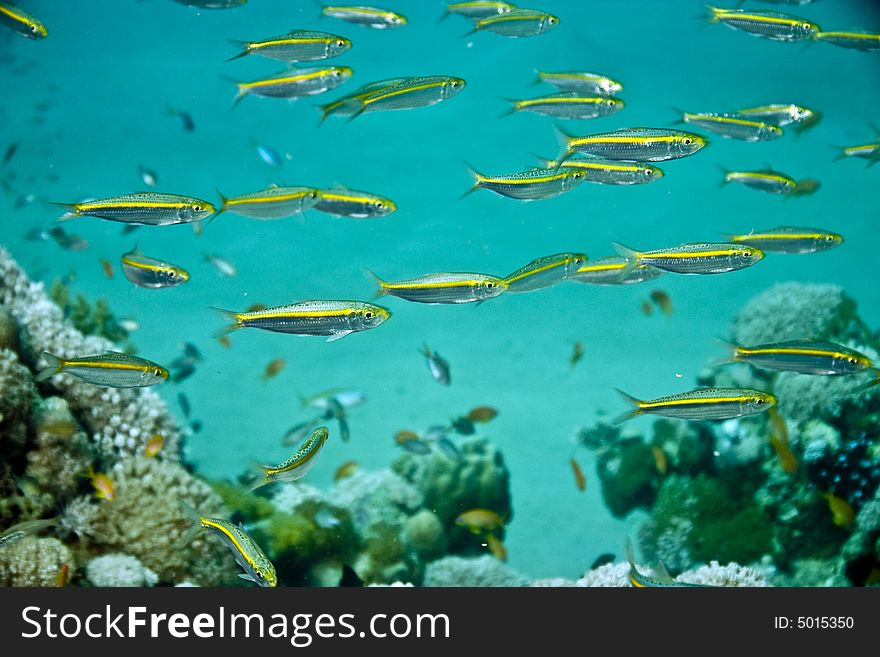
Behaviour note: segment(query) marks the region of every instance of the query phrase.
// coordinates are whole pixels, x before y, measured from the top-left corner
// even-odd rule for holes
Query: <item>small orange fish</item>
[[[775,433],[784,443],[789,444],[789,434],[785,420],[778,412],[775,406],[767,410],[768,417]]]
[[[665,453],[659,446],[652,446],[651,449],[657,471],[662,475],[666,474],[668,470],[668,461]]]
[[[498,559],[503,562],[507,562],[507,550],[501,541],[493,534],[489,533],[486,537],[486,544],[491,553]]]
[[[498,528],[504,527],[504,519],[497,513],[489,509],[475,508],[461,513],[456,517],[455,522],[456,525],[467,528],[471,532],[479,535],[485,532],[491,532]]]
[[[160,452],[164,445],[164,435],[157,433],[150,437],[145,446],[143,454],[149,458],[155,457]]]
[[[64,563],[59,570],[55,578],[55,582],[58,587],[66,587],[68,583],[69,579],[69,565],[66,563]]]
[[[472,422],[488,422],[494,419],[498,415],[498,411],[492,407],[482,406],[473,409],[469,412],[466,418]]]
[[[660,308],[664,315],[669,316],[671,315],[673,311],[671,299],[667,293],[659,289],[655,289],[650,292],[650,298],[656,306]]]
[[[115,488],[113,482],[106,474],[100,473],[95,473],[90,465],[87,476],[90,480],[95,490],[95,495],[100,499],[105,499],[111,502],[115,497]]]
[[[286,361],[281,358],[276,358],[268,363],[261,378],[265,384],[270,378],[275,376],[284,368]]]
[[[338,481],[352,476],[359,467],[358,462],[351,460],[353,461],[348,461],[340,465],[334,473],[334,481]]]
[[[791,451],[788,442],[781,439],[776,433],[770,435],[770,442],[776,453],[779,461],[780,466],[784,472],[791,474],[796,473],[798,466],[797,459]]]
[[[576,341],[573,346],[573,351],[571,356],[569,360],[571,368],[574,368],[577,363],[583,357],[585,349],[583,343]]]
[[[217,338],[219,343],[224,347],[226,348],[230,348],[232,344],[230,338],[226,335],[222,335]]]
[[[419,440],[418,434],[410,430],[402,430],[397,432],[394,437],[395,441],[399,446],[407,442],[415,440]]]
[[[644,315],[649,316],[653,313],[653,307],[650,302],[646,300],[641,303],[641,309]]]
[[[102,258],[101,263],[102,268],[105,275],[108,279],[112,279],[114,276],[114,271],[112,263],[106,259]]]
[[[853,523],[855,519],[855,512],[851,505],[845,500],[837,496],[830,492],[825,492],[820,494],[828,503],[829,509],[832,514],[834,524],[843,527],[847,527]]]
[[[570,460],[571,467],[575,478],[576,485],[579,491],[585,491],[586,487],[586,478],[584,473],[579,464],[573,456]]]

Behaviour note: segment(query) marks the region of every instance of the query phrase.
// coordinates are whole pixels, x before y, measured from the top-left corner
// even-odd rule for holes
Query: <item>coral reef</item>
[[[155,572],[146,567],[137,559],[129,555],[119,554],[109,554],[90,560],[86,566],[85,573],[86,579],[90,585],[98,587],[131,587],[154,586],[158,581],[158,577]]]
[[[446,587],[520,587],[529,585],[529,579],[488,555],[478,557],[471,557],[447,556],[426,565],[423,586]]]
[[[40,538],[29,536],[0,549],[0,586],[35,587],[52,587],[61,585],[59,574],[66,564],[68,571],[68,577],[72,578],[75,573],[76,565],[73,554],[65,545],[55,538]]]
[[[92,307],[82,294],[78,294],[75,299],[71,300],[69,287],[59,279],[55,279],[50,285],[49,297],[62,311],[64,315],[78,331],[85,335],[94,335],[103,337],[115,343],[121,343],[128,338],[128,332],[117,323],[106,300],[98,298]]]

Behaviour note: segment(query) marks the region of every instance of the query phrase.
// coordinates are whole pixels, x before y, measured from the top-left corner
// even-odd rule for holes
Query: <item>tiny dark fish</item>
[[[50,229],[48,233],[60,247],[66,250],[77,251],[82,251],[88,248],[88,242],[84,239],[77,235],[67,234],[63,228],[57,226]]]
[[[650,292],[650,298],[653,303],[663,311],[664,315],[669,316],[672,314],[673,310],[671,299],[667,293],[659,289],[655,289]]]
[[[185,393],[179,392],[177,396],[177,400],[186,419],[189,419],[191,412],[191,407],[188,398]]]
[[[172,383],[180,383],[188,378],[194,374],[196,370],[194,366],[190,365],[183,366],[185,367],[177,369],[172,373],[171,377]]]
[[[421,455],[427,455],[431,453],[431,450],[429,445],[420,439],[416,438],[417,439],[408,440],[397,444],[401,447],[412,454]]]
[[[193,132],[195,129],[195,124],[190,114],[185,111],[176,110],[170,107],[166,110],[179,121],[184,131],[189,132]]]
[[[433,378],[441,384],[448,386],[451,382],[451,377],[450,366],[447,360],[443,358],[435,351],[432,351],[426,343],[420,353],[425,357],[427,365]]]
[[[579,341],[574,343],[571,358],[570,356],[569,361],[571,368],[574,368],[577,363],[581,360],[584,354],[585,349],[583,343]]]
[[[336,418],[338,422],[342,441],[346,443],[350,441],[350,429],[348,424],[346,411],[342,404],[334,397],[328,400],[328,411],[332,413],[332,416]]]
[[[191,360],[196,361],[202,361],[202,356],[198,348],[193,344],[189,342],[184,342],[181,346],[184,356]]]
[[[24,235],[25,239],[29,241],[44,241],[49,240],[50,236],[49,232],[44,229],[40,228],[33,228]]]
[[[451,420],[451,429],[462,435],[471,435],[475,433],[475,427],[472,421],[466,417],[459,417]]]
[[[8,146],[6,150],[2,161],[2,165],[7,165],[12,159],[16,153],[17,149],[17,144],[13,143]]]
[[[448,438],[444,436],[436,440],[434,444],[443,455],[452,460],[455,461],[461,460],[462,454],[456,445]]]
[[[202,429],[202,425],[203,427],[201,420],[195,420],[190,423],[191,428],[194,433],[199,433]]]
[[[603,553],[596,558],[590,567],[590,570],[593,570],[607,564],[614,563],[615,559],[615,555],[611,553]]]

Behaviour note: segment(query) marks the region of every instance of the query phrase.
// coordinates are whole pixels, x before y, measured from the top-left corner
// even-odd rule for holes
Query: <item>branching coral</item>
[[[71,551],[55,538],[38,538],[29,536],[11,545],[5,546],[0,551],[0,585],[22,587],[50,587],[60,585],[59,573],[66,564],[68,571],[68,578],[74,577],[76,565]]]

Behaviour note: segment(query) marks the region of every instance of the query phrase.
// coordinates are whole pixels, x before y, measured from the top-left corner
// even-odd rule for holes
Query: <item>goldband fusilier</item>
[[[738,183],[757,190],[773,194],[787,195],[795,192],[799,183],[791,177],[783,173],[769,169],[756,171],[730,171],[724,170],[724,176],[723,183]]]
[[[343,105],[333,109],[331,112],[348,114],[351,120],[365,112],[414,109],[434,105],[457,95],[467,85],[464,79],[442,75],[405,78],[389,85],[384,82],[371,83],[379,87],[368,92],[360,93],[344,101]],[[325,115],[328,113],[325,105]]]
[[[652,266],[665,271],[682,274],[717,274],[738,270],[755,264],[764,257],[763,252],[754,246],[731,243],[691,243],[671,248],[640,252],[618,243],[613,243],[615,250],[628,261],[620,276],[625,276],[633,269],[640,265]]]
[[[587,96],[574,92],[562,92],[557,94],[522,100],[508,99],[512,107],[500,116],[506,116],[518,112],[526,111],[548,116],[569,119],[590,119],[608,116],[615,114],[624,108],[624,102],[616,98],[600,96]]]
[[[376,296],[390,295],[414,302],[433,304],[457,304],[475,302],[482,302],[500,295],[507,289],[507,283],[498,277],[476,273],[435,273],[416,278],[390,282],[384,281],[371,271],[367,270],[377,284]]]
[[[600,259],[586,262],[567,278],[576,282],[600,285],[618,285],[639,283],[654,279],[663,274],[662,270],[646,265],[639,265],[635,267],[629,268],[627,259],[620,256],[608,256]]]
[[[49,364],[36,375],[35,380],[40,381],[48,379],[57,374],[66,373],[92,384],[105,387],[125,388],[150,386],[166,381],[170,375],[167,369],[151,361],[135,356],[118,352],[109,351],[100,355],[71,358],[63,358],[47,352],[42,352],[43,359]]]
[[[319,196],[313,208],[318,211],[333,215],[358,219],[384,217],[396,211],[397,207],[395,203],[387,198],[366,192],[347,189],[343,187],[335,187],[330,189],[319,190]]]
[[[868,160],[867,166],[870,167],[880,161],[880,130],[875,128],[876,137],[878,141],[860,145],[844,147],[838,147],[839,153],[835,159],[840,159],[852,157],[856,157]]]
[[[327,427],[317,427],[311,432],[293,456],[276,466],[270,466],[258,465],[261,477],[251,485],[246,492],[251,492],[263,486],[277,482],[293,482],[305,476],[315,464],[318,455],[328,439],[329,433]]]
[[[388,29],[397,28],[407,25],[407,18],[401,14],[387,9],[369,6],[346,6],[324,5],[321,12],[322,16],[337,18],[355,24],[374,29]]]
[[[622,185],[643,184],[653,182],[662,178],[664,174],[660,168],[646,163],[632,163],[589,157],[583,158],[570,158],[561,163],[556,159],[539,158],[544,168],[555,170],[562,168],[577,168],[583,171],[585,175],[584,182],[614,185]]]
[[[519,293],[532,291],[545,288],[561,282],[574,274],[587,259],[586,253],[560,253],[536,259],[505,277],[509,293]]]
[[[53,203],[63,207],[67,210],[58,220],[63,221],[83,216],[95,217],[124,223],[159,226],[195,222],[207,218],[216,212],[213,205],[200,199],[172,194],[147,192],[136,193],[76,203]]]
[[[264,190],[230,198],[225,197],[218,191],[221,201],[221,208],[217,211],[218,215],[223,212],[230,212],[254,219],[268,220],[284,218],[299,214],[315,206],[320,198],[320,191],[311,187],[292,186],[284,187],[273,185]]]
[[[288,63],[293,63],[307,61],[316,61],[338,56],[351,48],[351,41],[344,37],[324,32],[297,29],[284,34],[257,41],[244,41],[230,40],[230,42],[241,47],[242,51],[226,61],[230,61],[250,55],[256,55]]]
[[[238,91],[233,101],[233,108],[246,96],[250,95],[269,98],[294,99],[301,97],[320,94],[339,86],[348,80],[353,72],[351,68],[342,66],[319,66],[307,68],[292,68],[270,77],[247,82],[236,82]]]
[[[682,122],[695,125],[704,129],[727,138],[732,138],[750,142],[757,141],[769,141],[783,136],[783,130],[777,125],[733,113],[700,113],[682,112]]]
[[[711,23],[722,23],[728,27],[746,32],[755,36],[777,41],[792,42],[815,39],[821,30],[820,26],[804,18],[783,13],[762,10],[730,9],[721,8],[710,5],[706,5],[709,12],[709,19]]]
[[[880,51],[880,33],[874,32],[850,31],[819,31],[816,35],[817,40],[835,45],[841,47],[869,52],[874,51]]]
[[[771,394],[751,389],[727,388],[703,388],[684,393],[648,400],[640,400],[618,389],[618,393],[634,407],[614,420],[619,423],[644,414],[652,414],[687,420],[724,420],[764,412],[776,404],[776,398]]]
[[[39,40],[45,38],[48,33],[47,29],[43,23],[33,16],[9,2],[4,2],[0,1],[0,25],[7,27],[16,33],[26,38],[34,40]]]
[[[623,91],[623,85],[619,82],[604,75],[590,72],[580,71],[548,72],[536,71],[538,77],[535,84],[544,81],[564,91],[603,96],[613,96]]]
[[[195,526],[179,540],[178,548],[182,549],[202,530],[206,530],[218,537],[232,553],[235,561],[245,572],[237,574],[239,578],[255,583],[262,587],[276,587],[278,583],[276,570],[270,559],[248,533],[242,524],[235,524],[223,518],[203,516],[182,501],[180,505],[185,515]]]
[[[390,317],[391,313],[385,308],[368,303],[358,301],[336,300],[307,300],[288,305],[247,312],[239,312],[214,308],[219,312],[234,322],[221,330],[221,335],[244,328],[257,328],[274,332],[312,336],[327,336],[328,343],[342,338],[349,334],[378,327]]]
[[[557,16],[538,10],[515,8],[510,11],[500,14],[490,16],[476,21],[472,30],[464,36],[480,31],[490,31],[506,37],[516,38],[534,36],[546,33],[559,25],[560,20]]]
[[[812,375],[847,375],[862,372],[874,366],[871,360],[862,353],[837,344],[819,341],[807,341],[793,340],[746,347],[732,344],[728,346],[732,349],[731,361],[736,362],[745,362],[760,368]]]
[[[173,287],[177,286],[189,280],[189,273],[182,268],[164,261],[143,255],[136,247],[134,250],[125,254],[121,258],[121,267],[126,278],[139,287],[154,289]]]
[[[770,104],[737,110],[736,114],[766,122],[781,127],[788,125],[795,125],[797,130],[803,130],[816,124],[821,119],[821,114],[814,110],[794,104]]]
[[[664,161],[689,156],[699,151],[708,143],[706,139],[698,135],[678,130],[658,128],[630,128],[609,132],[580,136],[572,135],[557,125],[556,130],[561,150],[556,162],[563,163],[576,153],[617,161],[644,162]]]
[[[322,112],[321,123],[331,114],[338,114],[350,116],[360,108],[360,100],[366,97],[376,91],[397,85],[406,81],[411,78],[390,78],[369,83],[362,86],[349,94],[343,96],[332,102],[319,106]]]
[[[572,167],[561,167],[553,169],[542,169],[538,168],[512,174],[492,176],[486,176],[470,167],[470,172],[474,180],[473,186],[462,195],[465,197],[481,188],[492,191],[500,195],[523,201],[532,201],[550,198],[571,190],[578,186],[586,180],[586,174],[580,168]]]
[[[703,587],[708,585],[678,582],[671,576],[663,563],[659,561],[653,573],[645,574],[638,570],[635,562],[635,558],[631,542],[627,537],[625,547],[627,562],[629,566],[629,570],[627,578],[632,587],[643,588],[686,587]]]
[[[474,0],[466,2],[447,3],[445,11],[440,19],[441,21],[453,13],[470,19],[481,19],[510,12],[517,7],[509,2],[486,0]]]
[[[788,226],[783,226],[766,230],[756,230],[746,234],[734,235],[729,236],[730,242],[752,245],[764,251],[799,254],[819,252],[833,248],[843,243],[844,238],[836,233],[816,228]]]

